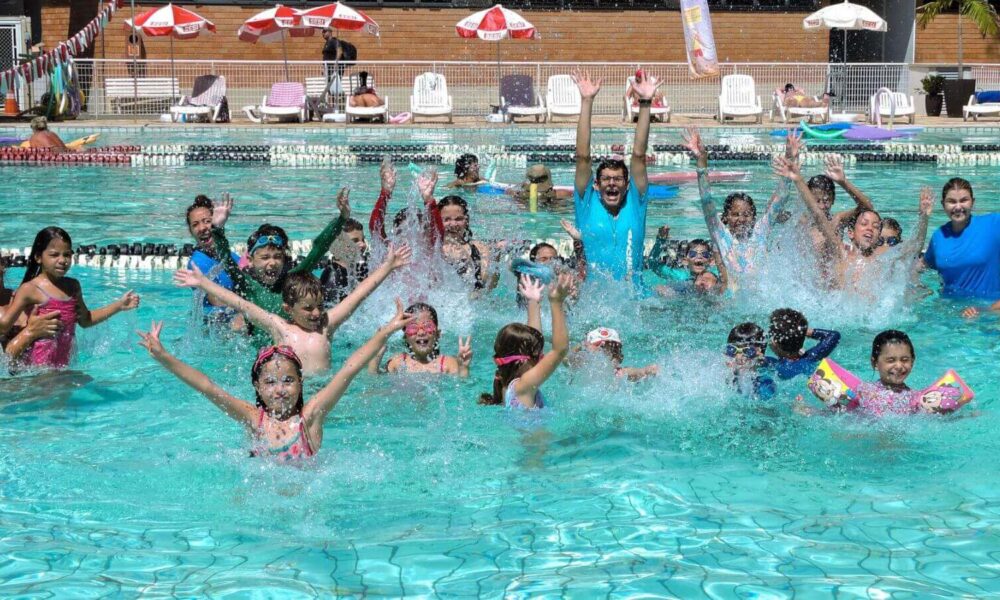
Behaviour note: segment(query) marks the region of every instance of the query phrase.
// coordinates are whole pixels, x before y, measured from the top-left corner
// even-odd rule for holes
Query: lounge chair
[[[542,97],[534,89],[533,80],[530,75],[508,75],[501,78],[500,84],[501,110],[512,123],[516,117],[535,117],[536,122],[547,120],[547,111]]]
[[[344,103],[345,107],[346,121],[350,123],[360,118],[364,118],[372,120],[379,119],[383,122],[388,122],[389,99],[387,95],[382,97],[383,105],[373,107],[357,106],[351,106],[351,98],[354,92],[360,85],[360,78],[355,74],[347,77],[347,86],[343,88],[345,95],[345,99]],[[366,85],[373,90],[375,90],[375,78],[369,74],[366,81]],[[323,119],[326,121],[326,114]]]
[[[554,75],[549,78],[547,85],[546,98],[547,120],[552,121],[556,116],[573,117],[579,117],[582,109],[582,100],[577,86],[570,75]]]
[[[415,77],[413,91],[410,97],[410,112],[414,123],[417,116],[432,117],[447,117],[449,123],[453,123],[453,103],[452,98],[448,93],[447,83],[444,75],[428,72]]]
[[[210,122],[214,123],[222,116],[224,120],[228,120],[228,109],[226,97],[227,90],[225,76],[203,75],[197,77],[193,83],[191,96],[183,96],[178,105],[172,106],[170,110],[174,121],[178,121],[182,116],[187,120],[207,118]],[[227,114],[223,115],[224,106]]]
[[[637,99],[629,99],[628,95],[629,89],[635,84],[635,76],[630,76],[627,80],[625,88],[623,115],[627,122],[631,122],[637,119],[639,110]],[[653,105],[650,109],[651,118],[655,118],[659,117],[660,121],[670,123],[671,111],[670,107],[665,105],[657,106]]]
[[[880,122],[883,117],[892,120],[905,116],[910,124],[915,123],[915,109],[913,97],[900,92],[880,91],[870,97],[869,118],[872,123]]]
[[[790,117],[796,120],[805,116],[811,123],[814,117],[818,117],[820,122],[829,121],[831,112],[829,105],[824,107],[795,107],[785,106],[783,101],[784,93],[776,90],[773,94],[773,104],[769,116],[772,122],[775,118],[775,112],[779,116],[782,121],[787,123]],[[814,96],[815,101],[820,101],[819,97]]]
[[[264,97],[259,107],[245,106],[244,110],[250,120],[259,123],[266,123],[268,118],[283,119],[295,118],[300,122],[305,122],[307,112],[305,87],[299,82],[278,82],[273,84],[269,95]]]
[[[757,123],[761,123],[763,111],[760,96],[756,94],[755,83],[752,77],[748,75],[728,75],[722,78],[719,100],[719,111],[718,118],[720,123],[724,122],[726,118],[754,117]]]
[[[967,105],[963,107],[963,120],[967,120],[971,116],[975,122],[979,116],[1000,116],[1000,92],[979,92],[979,93],[971,95]]]

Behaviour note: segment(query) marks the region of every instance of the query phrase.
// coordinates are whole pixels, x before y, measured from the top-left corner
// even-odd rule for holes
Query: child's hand
[[[576,228],[574,224],[569,221],[565,219],[561,219],[560,223],[564,231],[575,241],[580,241],[582,238],[580,231]]]
[[[396,182],[396,170],[391,162],[384,162],[380,168],[380,173],[382,190],[390,194],[393,192]]]
[[[192,265],[194,270],[182,269],[178,269],[173,276],[174,284],[180,287],[196,288],[200,286],[205,279],[203,275],[196,265]]]
[[[522,275],[519,282],[518,291],[528,302],[540,302],[544,286],[540,280],[526,275]]]
[[[386,260],[386,263],[391,271],[410,264],[412,256],[412,251],[408,245],[404,243],[398,246],[390,243]]]
[[[576,68],[573,72],[571,76],[574,82],[577,86],[580,92],[582,99],[593,98],[597,95],[601,87],[603,79],[599,78],[595,81],[591,80],[589,73]]]
[[[434,193],[438,179],[438,173],[433,169],[429,175],[422,175],[418,178],[417,185],[423,199],[433,201]]]
[[[220,229],[224,228],[234,206],[234,202],[231,196],[228,192],[223,192],[220,199],[215,205],[212,211],[212,226]]]
[[[787,134],[785,150],[785,157],[793,161],[797,161],[801,151],[805,146],[802,140],[802,133],[797,133],[795,129],[790,129]]]
[[[131,290],[128,290],[119,300],[121,310],[126,311],[134,309],[138,307],[140,303],[140,296]]]
[[[458,343],[458,350],[457,359],[460,367],[468,369],[471,364],[473,356],[473,353],[471,345],[471,336],[467,336],[464,340],[459,336]]]
[[[773,159],[772,164],[773,173],[777,176],[785,178],[794,181],[801,177],[798,163],[785,157],[779,156]]]
[[[396,298],[396,313],[392,319],[387,323],[386,328],[394,332],[402,329],[410,322],[417,317],[417,315],[404,312],[403,304],[401,298]]]
[[[828,155],[825,160],[825,163],[827,168],[825,174],[835,183],[842,184],[847,181],[843,166],[843,159],[838,155]]]
[[[696,159],[706,155],[706,151],[698,128],[694,126],[689,126],[684,129],[683,138],[684,142],[682,145],[688,149]]]
[[[559,275],[555,285],[550,286],[549,297],[551,303],[561,303],[570,295],[575,291],[575,280],[573,276],[566,273]]]
[[[349,201],[350,187],[342,187],[338,193],[336,203],[337,201],[337,206],[340,212],[340,218],[345,220],[350,218],[351,212]]]
[[[635,82],[632,87],[640,99],[649,100],[653,99],[657,89],[663,84],[662,80],[658,80],[657,78],[644,73],[642,77],[636,77]]]
[[[150,332],[136,331],[142,340],[138,343],[146,349],[152,357],[159,360],[163,357],[169,355],[160,340],[160,333],[162,329],[162,322],[151,322]]]
[[[961,312],[961,316],[968,318],[976,318],[980,315],[980,311],[975,307],[967,307]]]
[[[670,233],[670,225],[664,225],[659,228],[657,232],[657,238],[664,240],[669,239]]]
[[[930,216],[933,210],[934,203],[933,194],[930,188],[925,186],[921,190],[919,206],[919,211],[922,216]]]

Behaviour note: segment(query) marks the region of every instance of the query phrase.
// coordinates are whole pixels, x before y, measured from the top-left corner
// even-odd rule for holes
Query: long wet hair
[[[72,242],[68,233],[61,228],[55,226],[51,226],[43,229],[36,234],[26,265],[26,270],[22,281],[22,285],[29,282],[40,274],[41,270],[40,258],[42,254],[54,239],[60,239],[66,242],[66,244],[72,249]]]
[[[442,198],[438,202],[438,209],[439,211],[449,206],[457,206],[461,208],[463,212],[463,214],[468,220],[469,216],[468,204],[466,200],[456,195],[449,195]],[[465,234],[463,235],[462,242],[465,243],[469,243],[472,238],[471,225],[467,222]]]
[[[538,363],[538,357],[542,354],[544,347],[544,338],[541,332],[523,323],[510,323],[502,328],[497,334],[494,345],[494,358],[501,358],[514,355],[525,355],[533,358],[527,361],[510,363],[497,367],[493,381],[492,393],[482,393],[478,404],[487,405],[502,405],[507,388],[512,381],[522,376]]]
[[[293,415],[300,415],[304,407],[304,400],[303,393],[304,385],[301,360],[297,356],[293,359],[286,355],[276,352],[264,360],[259,362],[255,362],[251,371],[251,380],[254,385],[255,393],[255,402],[256,406],[266,411],[267,407],[260,395],[256,390],[256,385],[259,380],[263,366],[279,357],[288,359],[294,366],[300,381],[300,389],[298,398],[293,408]]]
[[[423,312],[428,313],[436,328],[440,331],[438,316],[437,311],[430,305],[422,302],[418,302],[406,307],[405,314],[418,315]],[[440,355],[439,340],[427,357],[433,360]],[[404,330],[404,334],[403,341],[412,356],[412,351],[406,338]]]
[[[894,344],[905,344],[909,349],[914,362],[916,359],[915,351],[911,340],[906,333],[898,330],[886,330],[876,335],[873,341],[871,353],[871,360],[873,367],[887,345]]]

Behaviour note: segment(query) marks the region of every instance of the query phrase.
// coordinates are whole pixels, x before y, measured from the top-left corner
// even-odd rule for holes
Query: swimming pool
[[[92,307],[134,288],[144,296],[141,308],[81,334],[73,372],[0,382],[0,596],[455,596],[778,597],[831,595],[888,597],[990,596],[999,590],[1000,494],[995,487],[1000,376],[993,365],[1000,347],[997,318],[962,321],[959,304],[935,296],[903,301],[901,287],[890,287],[883,302],[820,294],[802,282],[808,278],[788,250],[775,252],[771,284],[730,303],[633,300],[614,290],[586,294],[570,315],[572,341],[600,323],[618,328],[625,339],[626,365],[661,364],[660,380],[633,385],[608,383],[607,373],[561,370],[546,384],[547,414],[528,422],[474,403],[491,382],[492,339],[501,325],[518,318],[508,278],[494,295],[471,305],[431,294],[441,314],[445,350],[471,332],[476,358],[469,382],[360,377],[326,422],[324,447],[313,463],[294,469],[246,458],[247,443],[237,425],[164,372],[136,345],[134,332],[154,318],[166,320],[165,343],[185,360],[214,373],[230,391],[248,398],[250,357],[226,339],[206,338],[191,316],[191,295],[172,286],[168,272],[74,267]],[[140,168],[74,167],[0,167],[5,179],[0,205],[19,214],[1,227],[0,246],[26,246],[45,225],[63,225],[79,244],[189,241],[181,214],[196,193],[231,192],[240,201],[227,229],[239,240],[265,219],[284,225],[294,240],[311,238],[334,213],[338,186],[351,182],[354,210],[365,218],[377,194],[377,164],[341,169],[214,165]],[[845,337],[834,358],[868,379],[867,357],[873,334],[889,326],[907,330],[916,345],[917,363],[910,381],[920,387],[950,366],[963,375],[979,396],[954,417],[863,420],[852,416],[802,418],[788,408],[805,381],[782,382],[777,401],[763,406],[726,393],[719,353],[730,326],[748,318],[763,324],[770,310],[787,304],[801,309],[815,326],[839,329]],[[847,170],[885,215],[899,219],[907,236],[914,228],[919,189],[961,174],[977,186],[977,212],[1000,212],[1000,168],[866,163]],[[350,134],[376,143],[395,142],[572,144],[572,130],[518,130],[514,132],[371,129]],[[555,236],[561,214],[529,214],[495,197],[472,198],[474,233],[483,238]],[[696,189],[685,185],[677,197],[650,207],[649,231],[667,222],[678,239],[704,235]],[[336,365],[388,314],[393,288],[378,291],[338,333],[333,344]],[[108,143],[254,143],[260,132],[201,130],[158,137],[130,130],[105,132]],[[719,193],[742,188],[763,201],[774,187],[766,165],[740,162],[720,166],[751,171],[750,182],[717,185]],[[275,129],[268,142],[332,143],[332,133]],[[985,131],[928,133],[923,143],[990,142]],[[741,129],[706,134],[709,142],[765,139]],[[601,130],[594,143],[625,142],[627,130]],[[556,183],[572,181],[571,165],[552,165]],[[517,181],[524,170],[500,166],[498,180]],[[676,143],[679,134],[655,130],[651,143]],[[20,280],[20,269],[7,273],[8,285]],[[412,180],[401,171],[400,191]]]

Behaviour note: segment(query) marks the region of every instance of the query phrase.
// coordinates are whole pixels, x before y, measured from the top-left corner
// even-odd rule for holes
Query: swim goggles
[[[741,355],[748,359],[752,359],[757,357],[759,353],[763,353],[755,346],[739,346],[732,344],[727,344],[724,352],[727,357],[734,358]]]
[[[284,249],[286,242],[284,238],[279,235],[273,235],[261,236],[257,239],[248,253],[251,255],[257,250],[266,246],[272,246],[280,249]]]
[[[891,247],[899,244],[901,240],[898,236],[892,236],[886,237],[881,239],[881,243]]]
[[[688,250],[687,254],[687,258],[691,259],[700,258],[709,259],[713,256],[711,251],[703,251],[701,252],[693,250]]]
[[[278,354],[292,361],[301,369],[302,365],[301,360],[290,346],[284,345],[272,345],[260,349],[252,369],[253,372],[257,372],[264,363],[276,354]]]
[[[522,355],[511,355],[504,357],[495,357],[494,361],[497,366],[502,366],[513,363],[520,363],[527,362],[533,359],[540,359],[541,355],[536,356]]]
[[[423,333],[427,335],[432,335],[437,332],[437,327],[433,322],[429,321],[424,323],[413,323],[407,324],[404,328],[404,334],[407,336],[414,336]]]

